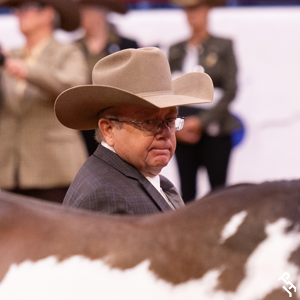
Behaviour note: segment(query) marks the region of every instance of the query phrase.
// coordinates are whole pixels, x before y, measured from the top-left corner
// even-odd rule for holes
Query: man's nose
[[[170,136],[172,133],[171,129],[169,128],[166,121],[162,120],[160,120],[160,122],[157,128],[157,132],[156,135],[159,135]]]

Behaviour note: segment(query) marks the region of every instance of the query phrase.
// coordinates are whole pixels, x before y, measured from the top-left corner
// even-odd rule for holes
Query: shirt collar
[[[153,177],[146,176],[147,180],[149,180],[152,185],[159,191],[160,191],[160,179],[159,175],[157,175]]]
[[[105,141],[101,141],[101,145],[115,153],[116,153],[113,147],[108,145]]]

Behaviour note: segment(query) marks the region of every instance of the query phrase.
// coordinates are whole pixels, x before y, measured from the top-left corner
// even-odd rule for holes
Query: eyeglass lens
[[[184,122],[184,119],[180,118],[175,118],[177,119],[161,120],[148,120],[143,122],[141,128],[142,130],[147,131],[152,133],[156,133],[157,132],[162,128],[164,123],[166,123],[167,127],[172,131],[181,130],[183,126]]]

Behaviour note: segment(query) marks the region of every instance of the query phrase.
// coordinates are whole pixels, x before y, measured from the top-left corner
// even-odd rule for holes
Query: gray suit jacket
[[[67,193],[63,203],[64,205],[112,214],[114,213],[136,215],[148,214],[172,210],[167,202],[157,190],[135,167],[123,160],[116,154],[101,145],[99,145],[94,154],[89,157],[76,176]],[[161,175],[161,186],[171,203],[177,208],[185,205],[183,201],[173,184]]]

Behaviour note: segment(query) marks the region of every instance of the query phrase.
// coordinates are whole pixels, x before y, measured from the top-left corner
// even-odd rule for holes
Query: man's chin
[[[156,161],[156,162],[153,166],[153,167],[161,170],[163,168],[167,166],[170,160],[169,158],[163,158],[165,159],[160,159]]]

